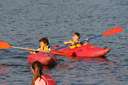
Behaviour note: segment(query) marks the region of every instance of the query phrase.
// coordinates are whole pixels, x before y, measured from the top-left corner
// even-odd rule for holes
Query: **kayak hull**
[[[93,58],[103,57],[103,56],[107,55],[108,52],[109,54],[110,49],[108,48],[103,48],[90,45],[91,46],[87,45],[89,46],[84,46],[76,50],[78,51],[75,51],[75,55],[79,57]]]
[[[46,53],[40,52],[39,53],[31,54],[28,55],[27,60],[29,64],[31,64],[36,61],[38,61],[44,65],[46,69],[47,68],[51,68],[53,67],[57,64],[56,61],[58,61],[54,58],[52,57],[54,56]],[[50,58],[50,59],[49,60],[49,58]]]
[[[109,48],[104,48],[98,47],[92,44],[88,44],[84,45],[80,47],[71,49],[69,48],[65,48],[58,50],[53,50],[52,53],[58,55],[69,57],[73,57],[84,58],[97,58],[105,56],[110,50]]]

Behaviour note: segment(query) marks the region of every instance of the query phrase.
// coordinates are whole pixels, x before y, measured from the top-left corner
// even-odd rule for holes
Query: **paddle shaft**
[[[23,50],[26,50],[29,51],[27,50],[32,51],[38,51],[36,49],[32,49],[21,47],[12,46],[12,48]]]
[[[80,42],[83,43],[86,41],[89,42],[91,40],[102,37],[102,35],[97,35],[93,36],[89,38],[82,41]]]

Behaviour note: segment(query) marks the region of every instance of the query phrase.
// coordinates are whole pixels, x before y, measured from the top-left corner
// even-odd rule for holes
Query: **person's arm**
[[[39,48],[34,51],[33,49],[32,51],[30,47],[29,53],[34,54],[40,51],[40,49]]]
[[[65,45],[69,44],[69,42],[64,42]]]
[[[71,41],[64,42],[65,45],[69,44],[73,44],[74,43],[70,40]]]

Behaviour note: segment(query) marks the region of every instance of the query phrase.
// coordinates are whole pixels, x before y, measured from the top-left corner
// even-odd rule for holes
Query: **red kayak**
[[[36,61],[38,61],[47,67],[50,68],[54,67],[57,63],[55,62],[57,61],[54,57],[54,56],[46,53],[40,52],[34,54],[33,53],[28,55],[28,59],[27,59],[29,63],[30,64],[31,64]]]
[[[80,47],[71,49],[69,48],[65,48],[58,50],[52,50],[52,52],[53,54],[65,56],[70,57],[86,58],[97,58],[105,56],[110,50],[109,48],[103,48],[96,46],[92,44],[88,44],[84,45]]]

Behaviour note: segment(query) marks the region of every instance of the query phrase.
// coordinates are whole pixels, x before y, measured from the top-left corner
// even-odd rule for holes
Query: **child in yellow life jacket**
[[[44,37],[40,39],[39,42],[39,49],[38,47],[37,51],[44,52],[50,52],[49,41],[47,38]]]
[[[53,68],[56,64],[56,59],[54,57],[48,56],[49,55],[51,54],[49,54],[51,50],[49,46],[49,40],[45,37],[44,37],[40,39],[39,42],[39,48],[37,50],[33,52],[34,51],[30,52],[30,53],[34,54],[42,52],[47,55],[45,56],[42,57],[46,57],[44,59],[46,60],[42,61],[43,64],[49,68]],[[30,48],[30,50],[31,50],[31,49]]]
[[[72,35],[72,39],[67,42],[64,42],[65,45],[71,45],[68,47],[73,48],[80,47],[81,46],[80,41],[80,33],[74,32]]]

